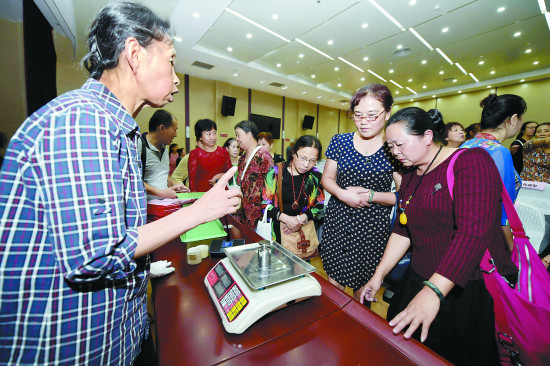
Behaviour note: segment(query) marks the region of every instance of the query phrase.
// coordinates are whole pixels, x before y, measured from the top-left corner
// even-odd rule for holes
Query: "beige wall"
[[[9,140],[17,130],[21,123],[26,117],[26,96],[24,68],[23,31],[21,22],[16,22],[0,19],[0,78],[2,85],[0,89],[0,131],[6,134]],[[4,155],[5,150],[1,149],[0,154]]]

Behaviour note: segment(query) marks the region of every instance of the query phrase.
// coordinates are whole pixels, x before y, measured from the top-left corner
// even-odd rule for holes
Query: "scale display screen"
[[[209,284],[212,288],[218,300],[219,304],[228,320],[230,323],[237,318],[237,317],[248,304],[249,302],[239,287],[221,262],[214,267],[214,271],[209,272],[207,279]]]

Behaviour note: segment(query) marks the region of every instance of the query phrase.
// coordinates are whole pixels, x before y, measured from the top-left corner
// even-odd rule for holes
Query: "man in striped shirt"
[[[224,187],[235,171],[230,171],[204,196],[193,205],[145,226],[146,202],[137,143],[139,130],[134,118],[144,106],[161,107],[170,102],[179,82],[174,70],[175,54],[170,25],[156,16],[147,7],[129,2],[116,2],[103,8],[93,22],[88,40],[89,51],[83,61],[91,77],[80,89],[61,95],[29,117],[21,126],[10,142],[0,174],[0,364],[77,365],[131,365],[148,335],[146,296],[150,252],[195,226],[235,211],[239,201],[237,190],[225,191]]]

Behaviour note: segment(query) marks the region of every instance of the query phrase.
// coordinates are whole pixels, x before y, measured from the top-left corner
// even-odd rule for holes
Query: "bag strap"
[[[241,176],[241,183],[242,185],[242,181],[250,163],[256,153],[261,147],[259,144],[254,150],[248,159]]]
[[[505,211],[507,215],[510,226],[512,229],[514,237],[519,238],[528,239],[525,233],[523,226],[512,201],[504,185],[501,178],[502,187],[501,196]],[[454,164],[456,160],[461,153],[465,151],[465,149],[461,149],[454,155],[449,164],[447,171],[447,182],[451,199],[453,199],[453,190],[455,177],[454,176]]]
[[[265,208],[262,220],[262,222],[267,223],[267,214],[270,207],[272,207],[271,203],[270,205],[269,203]]]
[[[282,190],[282,183],[283,167],[283,163],[281,162],[277,164],[278,170],[277,187],[277,191],[279,207],[279,210],[282,214],[283,212]]]

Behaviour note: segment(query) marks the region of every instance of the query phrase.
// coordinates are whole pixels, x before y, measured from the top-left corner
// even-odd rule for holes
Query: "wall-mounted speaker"
[[[314,122],[315,118],[314,116],[304,115],[304,117],[302,125],[302,129],[306,130],[307,129],[312,129],[313,127]]]
[[[221,110],[222,117],[223,116],[234,116],[236,102],[236,98],[224,95],[222,99]]]

